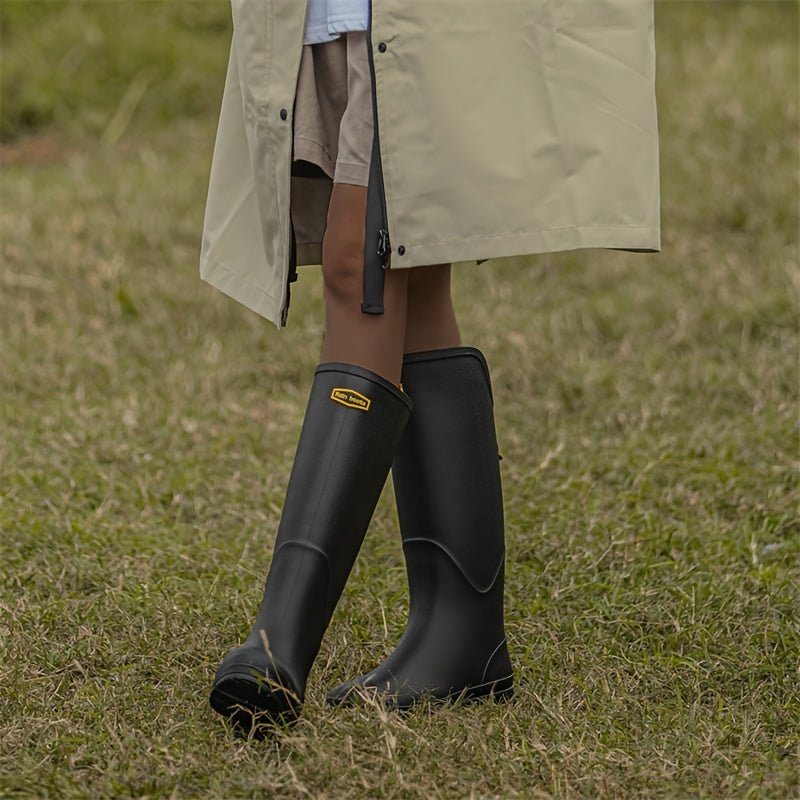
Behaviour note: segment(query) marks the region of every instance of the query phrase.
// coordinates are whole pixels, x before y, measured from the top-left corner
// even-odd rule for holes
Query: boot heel
[[[466,701],[477,702],[493,701],[498,703],[505,702],[511,699],[514,693],[513,682],[513,675],[509,674],[501,679],[494,681],[469,687],[457,697],[462,698]]]
[[[489,699],[497,703],[510,701],[514,697],[513,675],[510,675],[501,681],[497,682],[493,687],[488,698]]]

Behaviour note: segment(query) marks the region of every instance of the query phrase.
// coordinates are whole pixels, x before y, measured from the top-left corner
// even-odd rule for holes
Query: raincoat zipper
[[[388,220],[381,157],[378,118],[377,93],[372,33],[373,4],[370,0],[367,39],[368,59],[372,89],[374,131],[367,192],[367,211],[365,225],[364,279],[362,313],[379,314],[384,313],[383,294],[385,271],[390,267],[391,245],[388,228]]]
[[[296,236],[293,222],[290,214],[290,249],[289,266],[286,287],[285,303],[281,313],[281,327],[286,327],[288,319],[288,314],[291,301],[291,284],[297,281],[298,277],[297,266],[297,249]]]
[[[368,183],[367,210],[365,225],[364,279],[362,313],[384,314],[383,295],[385,271],[390,267],[391,245],[388,229],[388,219],[379,142],[376,83],[372,36],[372,1],[370,0],[367,39],[368,59],[372,89],[374,132]],[[290,232],[291,240],[289,266],[286,287],[286,300],[281,315],[281,327],[286,327],[291,296],[290,284],[297,280],[297,253],[294,227],[290,218]]]

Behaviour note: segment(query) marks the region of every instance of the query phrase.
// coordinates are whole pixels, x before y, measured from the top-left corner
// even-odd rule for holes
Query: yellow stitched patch
[[[369,411],[371,400],[355,390],[344,388],[333,388],[331,395],[331,399],[339,403],[348,407],[364,411]]]

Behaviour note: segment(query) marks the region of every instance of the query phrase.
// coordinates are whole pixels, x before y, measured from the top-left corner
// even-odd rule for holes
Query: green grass
[[[325,689],[383,657],[402,630],[408,600],[391,494],[387,491],[312,675],[304,718],[292,731],[260,745],[234,740],[206,704],[209,684],[220,655],[246,632],[258,602],[321,333],[321,286],[316,270],[304,271],[283,333],[198,281],[197,266],[202,212],[229,36],[226,3],[46,4],[1,0],[4,164],[0,178],[0,797],[659,798],[800,797],[800,437],[798,433],[798,211],[797,6],[793,3],[659,3],[658,28],[664,252],[655,256],[590,251],[457,268],[455,295],[465,341],[482,347],[492,365],[506,502],[508,550],[507,625],[519,690],[510,705],[418,710],[406,715],[324,707]],[[74,48],[115,70],[113,81],[79,70],[61,81],[53,68]],[[145,68],[162,77],[141,85],[122,114],[122,99]],[[32,81],[8,88],[29,66]]]
[[[230,39],[230,4],[207,0],[1,0],[0,5],[0,33],[3,45],[0,123],[0,139],[9,140],[20,133],[55,124],[62,133],[100,135],[110,144],[118,142],[134,115],[139,126],[169,123],[175,116],[211,113],[217,110],[221,85],[213,78],[224,64]]]

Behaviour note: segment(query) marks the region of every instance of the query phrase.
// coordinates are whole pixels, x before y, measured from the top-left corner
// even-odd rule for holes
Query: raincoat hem
[[[201,263],[201,279],[254,312],[274,323],[278,328],[282,328],[282,302],[259,287],[245,280],[230,269],[205,257]]]
[[[450,263],[485,260],[581,249],[612,249],[655,253],[661,251],[660,229],[651,227],[607,227],[585,228],[578,229],[570,228],[547,230],[517,235],[505,233],[477,238],[440,240],[434,243],[414,245],[404,245],[401,237],[396,240],[399,245],[405,247],[404,255],[399,256],[397,248],[393,249],[391,268],[409,268],[441,263]]]

